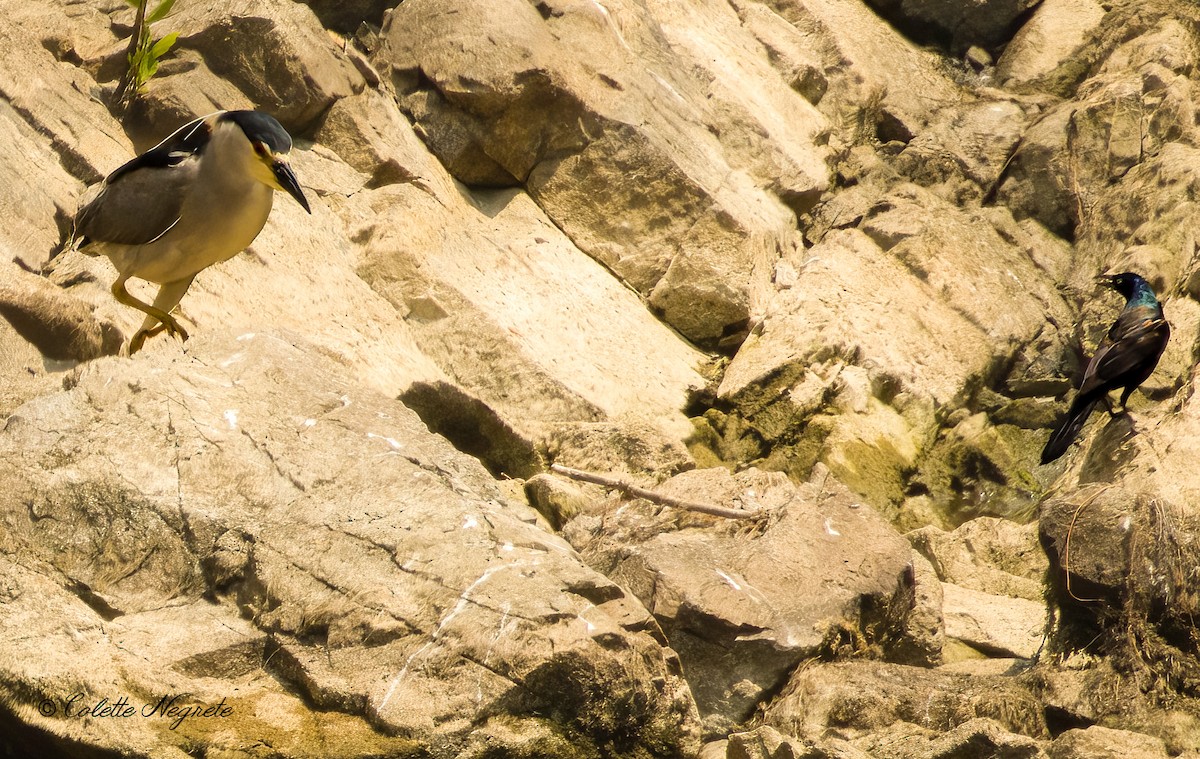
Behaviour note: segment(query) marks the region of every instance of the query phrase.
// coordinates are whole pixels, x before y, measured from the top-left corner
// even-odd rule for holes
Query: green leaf
[[[151,12],[147,14],[146,19],[147,24],[153,23],[162,19],[170,12],[176,0],[164,0]]]
[[[150,49],[150,56],[157,60],[167,53],[175,43],[178,37],[178,33],[173,32],[165,36],[156,42]]]
[[[152,76],[157,66],[156,62],[148,57],[143,57],[138,61],[137,74],[137,80],[139,84],[147,82]]]

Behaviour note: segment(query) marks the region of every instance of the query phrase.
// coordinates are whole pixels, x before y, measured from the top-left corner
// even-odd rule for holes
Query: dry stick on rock
[[[621,480],[567,467],[553,463],[549,468],[554,472],[572,479],[591,483],[618,490],[630,496],[643,499],[654,503],[731,519],[748,519],[761,517],[764,510],[747,511],[700,503],[686,501],[651,491]]]

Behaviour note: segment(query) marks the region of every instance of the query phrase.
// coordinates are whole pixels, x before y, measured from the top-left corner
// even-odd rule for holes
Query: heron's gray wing
[[[188,155],[174,165],[158,166],[142,166],[116,174],[108,179],[98,195],[79,210],[75,221],[76,235],[83,243],[98,242],[137,245],[153,241],[170,229],[178,220],[185,197],[197,174],[198,158]]]
[[[75,235],[81,246],[93,241],[133,245],[148,243],[162,235],[178,221],[184,198],[196,175],[198,158],[208,143],[212,130],[210,120],[219,113],[190,121],[153,148],[127,162],[110,174],[104,182],[99,194],[78,211],[75,221]]]

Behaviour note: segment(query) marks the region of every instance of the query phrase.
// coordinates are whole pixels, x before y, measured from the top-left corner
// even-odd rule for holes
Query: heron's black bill
[[[272,163],[272,168],[274,175],[280,186],[300,204],[306,212],[311,214],[311,210],[296,177],[291,168],[285,161],[277,160]]]

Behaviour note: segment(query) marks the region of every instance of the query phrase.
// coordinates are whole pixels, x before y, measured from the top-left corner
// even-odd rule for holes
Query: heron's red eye
[[[255,151],[260,157],[265,157],[268,155],[269,151],[268,147],[264,143],[257,141],[253,141],[252,144]]]

